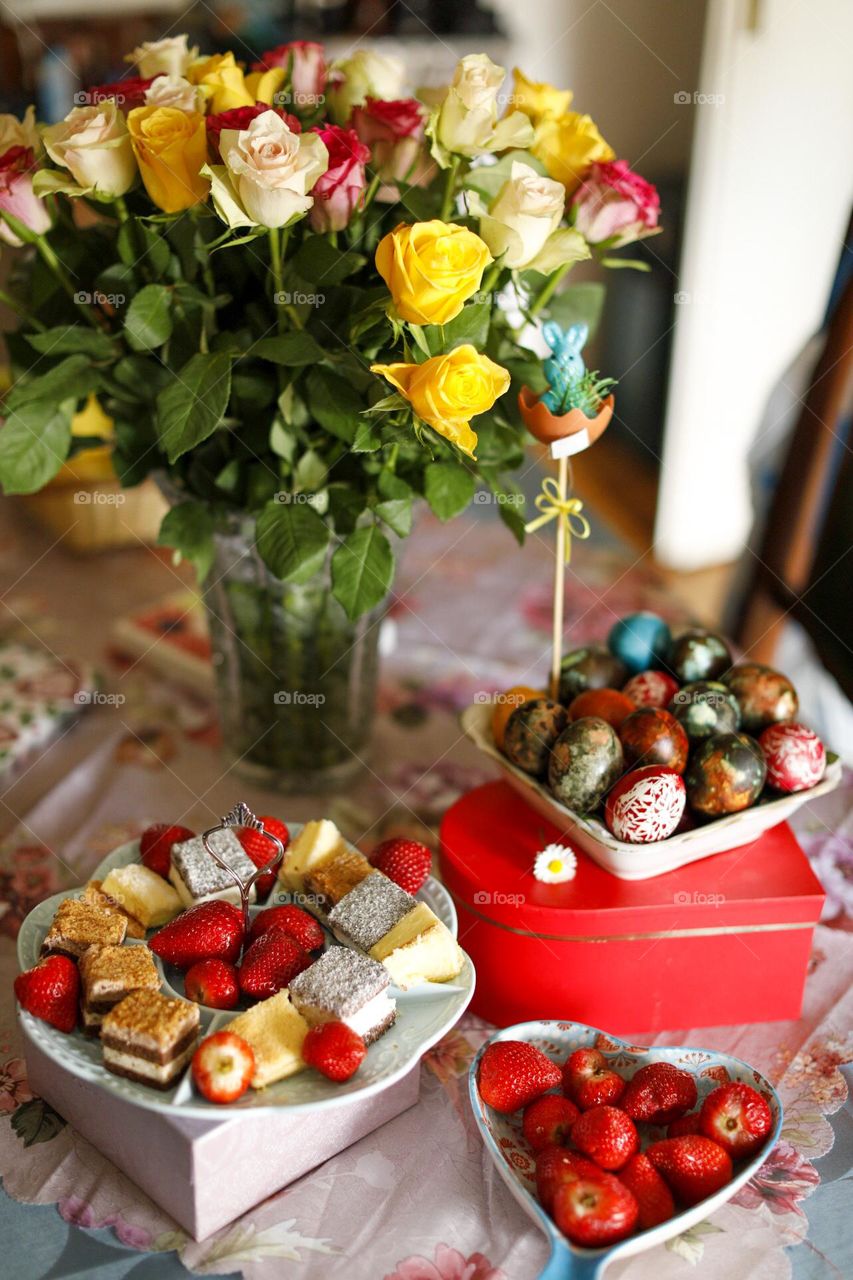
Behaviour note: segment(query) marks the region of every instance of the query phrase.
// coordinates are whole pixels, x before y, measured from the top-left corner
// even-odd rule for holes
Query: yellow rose
[[[565,115],[568,111],[574,94],[569,90],[559,90],[546,82],[536,82],[528,79],[518,67],[513,69],[513,91],[511,101],[513,106],[524,113],[535,123],[545,116],[558,117]]]
[[[569,112],[560,118],[544,117],[537,123],[534,142],[530,149],[535,156],[542,161],[550,177],[562,182],[570,194],[579,186],[592,164],[598,162],[609,162],[615,158],[615,153],[602,137],[590,116]]]
[[[410,402],[415,414],[463,452],[473,458],[477,442],[476,434],[469,425],[470,419],[488,410],[510,385],[510,375],[506,370],[478,352],[471,344],[463,344],[449,353],[429,358],[423,364],[403,363],[371,366],[371,371],[384,377]]]
[[[144,185],[152,201],[165,213],[177,213],[205,199],[209,189],[208,180],[200,176],[200,169],[207,161],[207,146],[204,116],[197,112],[187,112],[171,107],[142,106],[129,112],[127,122],[133,149]]]
[[[484,270],[493,258],[482,239],[464,227],[435,220],[410,225],[401,224],[380,241],[375,254],[376,267],[388,287],[399,315],[403,320],[416,324],[445,324],[459,314],[464,304],[479,288]]]
[[[279,92],[286,78],[287,72],[286,67],[276,66],[261,72],[255,72],[245,77],[245,87],[254,101],[272,105],[275,94]]]
[[[212,113],[220,113],[237,107],[254,105],[255,98],[246,86],[243,70],[237,65],[233,52],[211,56],[192,63],[185,74],[191,83],[201,86],[209,103],[209,108]]]

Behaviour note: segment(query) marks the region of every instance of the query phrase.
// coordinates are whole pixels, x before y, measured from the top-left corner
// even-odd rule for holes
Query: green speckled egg
[[[731,653],[725,640],[717,634],[698,629],[693,629],[683,633],[674,640],[666,666],[681,684],[704,680],[714,680],[731,666]]]
[[[589,689],[613,688],[620,689],[628,678],[628,670],[623,662],[602,645],[593,645],[575,649],[564,656],[561,663],[559,694],[560,701],[567,705],[579,694]]]
[[[548,770],[548,785],[557,799],[575,812],[582,814],[594,811],[623,771],[623,754],[619,739],[613,728],[605,721],[596,717],[584,717],[569,724],[554,744]]]
[[[756,736],[765,728],[772,724],[793,721],[796,717],[798,709],[798,697],[794,686],[786,676],[770,667],[756,663],[744,663],[736,665],[721,678],[737,699],[741,714],[741,725],[745,732]]]
[[[525,772],[536,777],[543,777],[547,771],[551,749],[568,722],[568,713],[564,707],[548,698],[535,698],[516,708],[508,719],[504,739],[504,751],[510,761]]]
[[[689,763],[685,777],[689,806],[704,815],[715,816],[739,812],[753,805],[761,793],[766,777],[766,767],[762,751],[758,743],[746,734],[726,733],[711,736],[698,746]]]
[[[669,711],[683,727],[692,744],[713,734],[732,733],[740,727],[740,710],[737,700],[725,684],[715,681],[697,681],[686,685],[675,695],[669,706]]]

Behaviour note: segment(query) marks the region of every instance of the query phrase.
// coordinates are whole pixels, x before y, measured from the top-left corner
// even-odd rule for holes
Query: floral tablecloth
[[[228,776],[211,706],[145,675],[143,666],[107,666],[108,686],[125,699],[103,706],[35,768],[46,788],[21,779],[2,800],[7,835],[0,856],[0,1174],[7,1197],[0,1199],[0,1241],[18,1280],[77,1275],[165,1277],[193,1272],[268,1280],[289,1274],[304,1280],[533,1280],[547,1259],[544,1239],[505,1190],[482,1149],[465,1097],[466,1068],[489,1028],[469,1015],[423,1060],[420,1102],[413,1108],[204,1242],[197,1243],[29,1090],[11,991],[15,938],[22,917],[44,896],[80,882],[105,853],[152,820],[177,819],[199,829],[241,796],[261,811],[301,820],[319,812],[312,798],[274,799]],[[610,1269],[611,1277],[733,1280],[842,1276],[853,1266],[849,1227],[853,1134],[845,1077],[853,1061],[853,886],[851,777],[840,791],[800,811],[796,830],[829,894],[825,922],[816,930],[802,1020],[741,1028],[676,1028],[659,1042],[690,1043],[731,1052],[755,1064],[775,1082],[787,1109],[782,1139],[756,1178],[724,1210],[666,1245]],[[428,520],[408,551],[400,596],[391,615],[374,761],[357,788],[323,807],[348,833],[368,846],[392,831],[433,837],[442,812],[460,793],[492,775],[458,730],[456,711],[480,691],[499,687],[547,669],[549,564],[545,543],[515,553],[492,521],[457,522],[445,529]],[[575,642],[600,637],[618,614],[643,605],[680,617],[652,573],[601,542],[585,547],[570,584],[568,625]],[[6,601],[14,631],[60,643],[51,609],[51,586],[63,570],[48,557]],[[115,559],[108,568],[81,567],[99,586],[62,629],[66,647],[104,653],[110,610],[103,579],[123,574],[128,561]],[[141,580],[149,594],[174,588],[171,569],[140,554]],[[0,545],[8,569],[18,554],[31,566],[34,550]],[[473,574],[485,607],[465,607]]]

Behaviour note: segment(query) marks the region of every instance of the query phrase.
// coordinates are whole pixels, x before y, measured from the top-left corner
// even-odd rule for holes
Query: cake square
[[[379,1038],[396,1020],[396,1002],[388,996],[389,975],[383,966],[358,952],[345,947],[331,947],[312,965],[292,980],[288,991],[291,1001],[311,1027],[330,1021],[340,1021],[349,1026],[369,1044]]]
[[[188,907],[210,900],[221,900],[240,905],[241,899],[239,888],[224,869],[219,867],[206,850],[201,835],[173,846],[169,878],[184,905]],[[233,831],[227,829],[214,832],[209,839],[216,852],[244,880],[253,874],[256,868],[245,852]],[[249,895],[250,902],[255,900],[254,886]]]
[[[361,853],[344,847],[326,861],[306,874],[304,880],[305,889],[316,898],[321,909],[328,911],[356,886],[369,875],[377,874],[376,870]]]
[[[101,1038],[104,1066],[114,1074],[163,1090],[168,1089],[190,1061],[196,1046],[199,1029],[199,1007],[194,1003],[166,996],[158,992],[143,989],[132,992],[105,1014],[101,1026]]]
[[[446,982],[458,976],[464,964],[464,954],[450,931],[425,903],[418,902],[393,928],[370,949],[370,956],[384,965],[396,986],[403,990],[424,982]]]
[[[145,927],[133,916],[128,913],[117,902],[102,891],[102,882],[98,880],[91,880],[84,888],[80,897],[80,901],[111,911],[124,917],[127,923],[126,930],[126,937],[141,940],[145,938],[146,932]]]
[[[291,1003],[286,990],[281,990],[273,996],[257,1004],[228,1023],[226,1029],[240,1036],[251,1045],[255,1058],[255,1071],[251,1081],[252,1087],[258,1089],[303,1070],[306,1065],[302,1058],[302,1045],[309,1028],[308,1023]]]
[[[328,923],[340,940],[368,952],[382,938],[416,905],[415,899],[381,873],[365,878],[329,912]]]
[[[140,863],[112,869],[102,883],[101,892],[114,900],[118,905],[141,923],[145,929],[156,928],[168,922],[181,910],[181,901],[174,889],[160,876]]]
[[[141,989],[159,991],[161,978],[151,953],[146,946],[110,946],[87,949],[79,963],[83,1028],[88,1033],[97,1034],[105,1015],[117,1004],[133,991]]]
[[[120,945],[124,940],[126,933],[126,921],[116,913],[97,906],[84,903],[75,898],[67,898],[60,903],[42,945],[42,954],[59,953],[78,960],[90,946]]]
[[[279,880],[285,889],[300,892],[304,891],[306,875],[322,865],[331,858],[347,849],[346,843],[334,822],[327,819],[308,821],[290,843],[279,871]]]

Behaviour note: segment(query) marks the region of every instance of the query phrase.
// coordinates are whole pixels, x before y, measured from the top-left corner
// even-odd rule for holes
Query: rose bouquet
[[[556,290],[573,263],[592,255],[607,265],[627,265],[612,253],[657,229],[658,197],[608,146],[589,117],[569,111],[571,95],[515,74],[513,92],[501,98],[504,71],[481,54],[462,58],[446,91],[405,97],[401,68],[367,50],[328,67],[321,45],[296,41],[270,51],[247,69],[230,53],[202,56],[178,36],[139,47],[129,57],[133,75],[90,90],[61,123],[38,129],[33,117],[0,117],[0,237],[21,248],[4,301],[21,319],[9,342],[13,378],[0,437],[0,482],[7,493],[34,492],[92,442],[72,424],[76,410],[94,394],[112,421],[112,466],[127,486],[155,472],[173,502],[159,536],[210,581],[206,593],[225,692],[238,710],[225,725],[259,764],[309,724],[296,693],[307,697],[315,749],[333,760],[352,754],[352,725],[330,723],[343,702],[350,720],[367,721],[370,696],[352,698],[353,658],[393,585],[395,540],[410,533],[414,501],[423,497],[442,521],[462,511],[480,485],[495,493],[501,516],[520,540],[525,522],[510,472],[522,461],[525,433],[516,403],[519,384],[542,387],[537,358],[525,339],[540,316],[594,321],[601,293],[595,284]],[[361,683],[376,662],[358,660]]]

